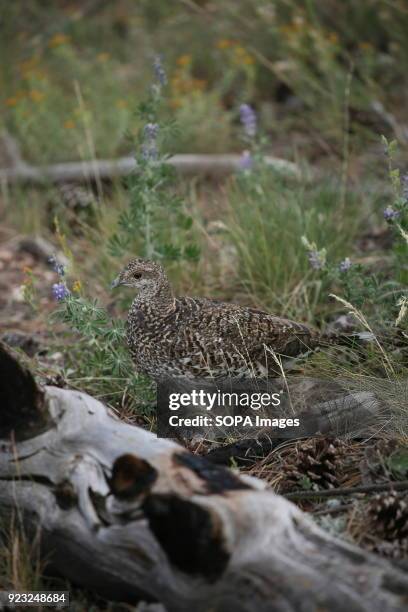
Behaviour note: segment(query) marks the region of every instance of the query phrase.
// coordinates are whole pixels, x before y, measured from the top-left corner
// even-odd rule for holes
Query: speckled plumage
[[[294,358],[316,347],[319,342],[319,335],[307,326],[255,309],[203,298],[175,297],[163,268],[155,262],[135,258],[129,263],[113,284],[136,287],[139,291],[129,311],[127,323],[127,341],[136,369],[158,380],[164,377],[211,378],[276,376],[279,371],[274,354],[284,358]]]

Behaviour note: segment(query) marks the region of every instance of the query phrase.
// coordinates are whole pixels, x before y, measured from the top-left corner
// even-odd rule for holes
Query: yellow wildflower
[[[78,293],[80,293],[82,289],[82,284],[80,280],[76,280],[73,284],[72,288],[73,292]]]
[[[233,60],[236,64],[241,64],[250,65],[254,63],[254,60],[252,56],[247,52],[245,48],[241,46],[237,46],[236,48],[235,46]]]
[[[335,45],[338,44],[339,40],[338,34],[334,32],[330,32],[327,38],[330,43]]]
[[[18,103],[18,98],[14,96],[12,97],[10,97],[5,100],[5,104],[10,107],[13,107],[17,105]]]
[[[365,41],[359,43],[359,48],[364,51],[370,51],[373,49],[373,45],[369,42]]]
[[[102,63],[106,62],[109,60],[110,56],[110,54],[106,52],[102,52],[97,55],[97,60]]]
[[[219,39],[221,40],[217,41],[216,45],[218,49],[224,49],[232,47],[234,44],[234,42],[232,40],[228,39]]]
[[[34,102],[40,102],[44,97],[44,93],[38,90],[34,89],[32,90],[30,90],[29,95],[30,99]]]
[[[177,60],[177,65],[183,67],[190,65],[192,60],[192,56],[188,54],[187,54],[180,56]]]
[[[234,51],[236,55],[241,57],[245,55],[246,53],[245,49],[241,46],[236,46]]]
[[[68,120],[64,122],[63,127],[66,129],[73,129],[75,126],[75,122],[71,120]]]
[[[31,73],[38,64],[39,60],[38,56],[33,56],[33,57],[21,63],[19,67],[20,71],[23,76],[25,76]]]
[[[183,106],[183,101],[179,98],[175,98],[170,101],[170,107],[173,109],[177,109]]]
[[[62,33],[58,33],[53,36],[49,41],[48,46],[51,48],[57,47],[64,44],[68,43],[70,41],[70,37]]]

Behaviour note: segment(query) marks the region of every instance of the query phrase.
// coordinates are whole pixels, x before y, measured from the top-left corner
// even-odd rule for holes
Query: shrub
[[[155,59],[155,80],[146,101],[139,105],[138,116],[145,121],[136,144],[137,171],[128,179],[128,206],[118,214],[117,228],[108,241],[108,248],[118,266],[124,256],[135,256],[187,263],[197,261],[200,251],[192,238],[192,219],[185,213],[182,200],[174,194],[173,187],[174,174],[166,162],[168,157],[160,152],[160,146],[174,126],[159,124],[158,117],[162,95],[162,89],[166,83],[166,78],[160,59]],[[116,404],[139,406],[139,411],[148,414],[152,398],[152,386],[146,378],[135,373],[125,342],[125,328],[122,322],[114,319],[97,300],[86,296],[80,283],[73,281],[73,257],[57,224],[57,232],[65,254],[72,263],[71,269],[67,271],[54,257],[51,262],[59,279],[52,287],[54,298],[61,304],[55,315],[76,333],[76,342],[69,359],[69,365],[73,372],[72,381],[81,381],[81,388],[92,388],[92,392],[102,394]]]

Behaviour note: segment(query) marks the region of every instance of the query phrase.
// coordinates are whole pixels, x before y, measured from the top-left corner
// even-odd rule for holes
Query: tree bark
[[[347,611],[387,612],[405,610],[408,597],[408,576],[390,563],[322,531],[292,503],[268,490],[256,479],[240,477],[228,469],[210,464],[204,458],[193,455],[171,440],[161,439],[147,431],[120,421],[102,403],[83,393],[51,387],[39,389],[30,375],[3,346],[0,351],[0,514],[17,508],[26,528],[33,531],[40,528],[42,553],[62,575],[109,598],[132,602],[139,600],[158,601],[170,612],[204,611],[231,612]]]

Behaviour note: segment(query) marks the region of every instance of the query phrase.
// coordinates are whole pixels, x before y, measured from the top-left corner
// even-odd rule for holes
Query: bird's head
[[[161,265],[150,260],[146,260],[139,258],[135,258],[130,261],[111,284],[111,289],[121,286],[134,287],[140,290],[151,290],[167,278]]]

